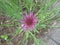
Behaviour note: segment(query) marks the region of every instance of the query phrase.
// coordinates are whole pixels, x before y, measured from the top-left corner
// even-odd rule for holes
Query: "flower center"
[[[27,18],[26,20],[26,24],[29,26],[33,24],[33,19],[31,18]]]

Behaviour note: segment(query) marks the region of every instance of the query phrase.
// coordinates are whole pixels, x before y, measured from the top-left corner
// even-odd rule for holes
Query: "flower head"
[[[35,16],[32,11],[31,13],[30,11],[30,14],[26,14],[24,15],[22,20],[20,20],[18,21],[22,23],[21,26],[22,26],[24,30],[34,29],[35,25],[37,22],[36,14]]]

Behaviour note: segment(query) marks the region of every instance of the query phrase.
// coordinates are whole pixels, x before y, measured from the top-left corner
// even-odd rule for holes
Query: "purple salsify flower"
[[[30,30],[34,29],[36,22],[37,24],[37,19],[35,14],[32,13],[34,12],[30,12],[29,16],[28,14],[26,14],[24,15],[22,20],[19,20],[19,22],[23,23],[21,25],[23,29],[28,31],[29,30]]]

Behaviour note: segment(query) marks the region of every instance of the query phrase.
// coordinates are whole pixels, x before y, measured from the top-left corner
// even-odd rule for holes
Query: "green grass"
[[[6,15],[11,17],[12,22],[14,22],[22,18],[21,14],[22,16],[24,12],[31,12],[29,11],[35,12],[36,16],[37,14],[38,23],[37,23],[33,32],[36,32],[34,34],[31,32],[27,33],[29,32],[25,32],[24,36],[22,37],[24,37],[23,41],[25,42],[25,40],[27,45],[28,40],[27,42],[28,38],[31,38],[31,36],[34,40],[35,45],[40,45],[39,41],[35,34],[36,33],[38,32],[39,33],[37,29],[39,29],[40,31],[40,29],[48,27],[47,23],[48,24],[52,22],[53,21],[55,21],[53,20],[56,16],[60,17],[60,7],[59,9],[55,7],[54,7],[50,9],[50,6],[51,8],[53,4],[57,1],[57,2],[60,0],[51,0],[48,2],[45,0],[43,0],[41,3],[40,0],[36,0],[36,2],[35,2],[32,0],[0,0],[0,10],[1,8]],[[22,32],[20,28],[18,27],[15,32],[14,34],[15,34],[16,37],[16,33],[18,35]],[[4,25],[0,25],[1,26],[12,26],[14,25],[6,24],[2,24]],[[7,36],[3,35],[0,37],[3,38],[6,40],[7,40]],[[55,20],[59,20],[60,22],[60,18],[59,18],[55,19]],[[19,24],[17,21],[16,24]],[[58,15],[55,15],[56,14]],[[13,39],[13,38],[12,37],[12,39]]]

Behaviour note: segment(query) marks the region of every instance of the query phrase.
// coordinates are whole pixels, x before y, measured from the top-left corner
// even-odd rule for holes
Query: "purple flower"
[[[30,12],[30,14],[26,14],[24,15],[22,20],[20,20],[18,21],[22,23],[21,26],[22,26],[24,30],[34,29],[36,22],[37,24],[37,19],[35,14],[32,13],[34,12]]]

